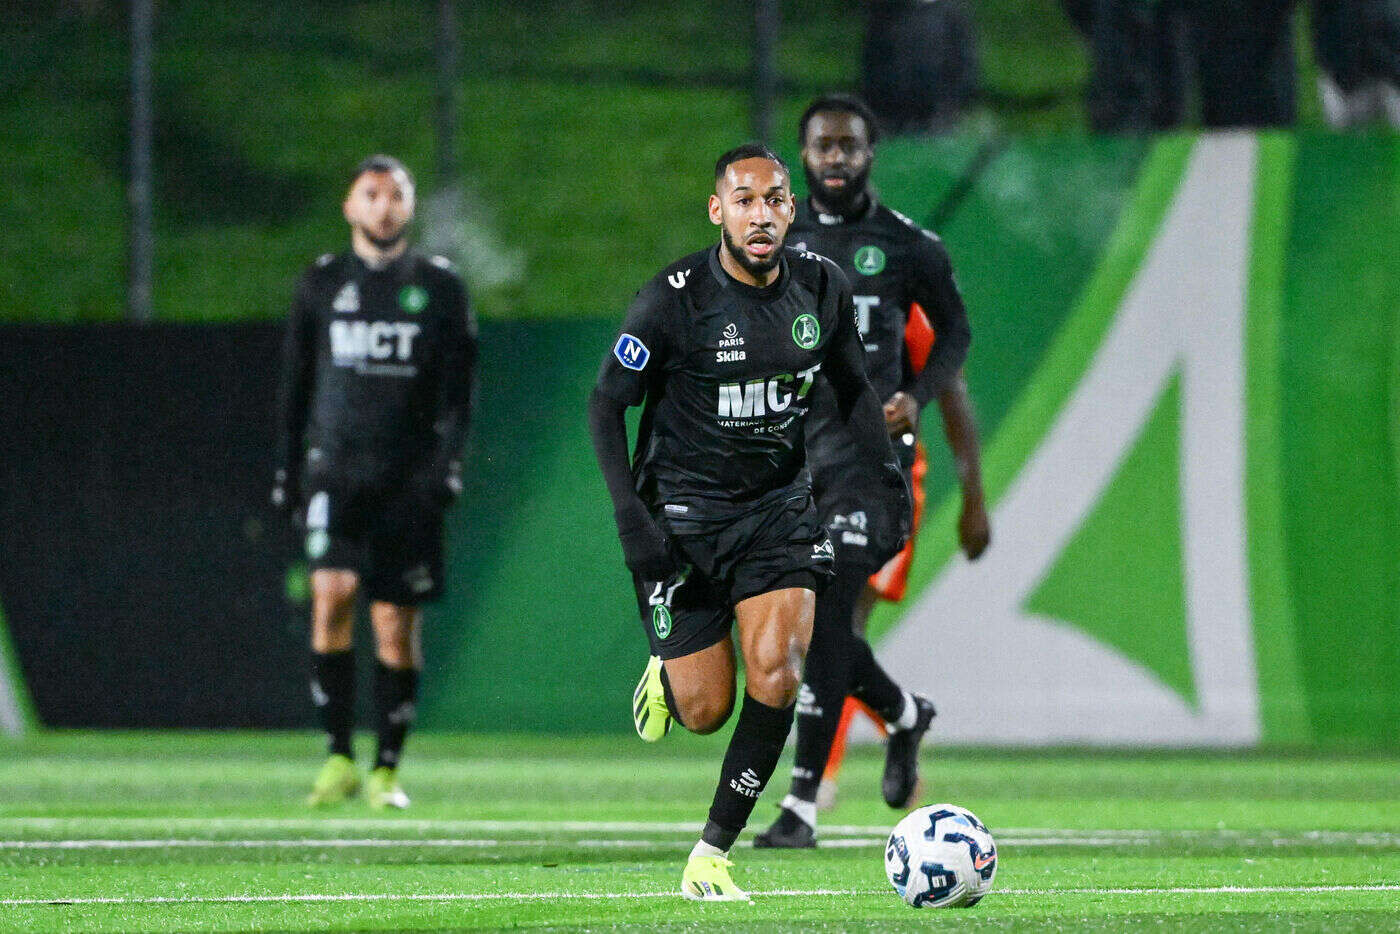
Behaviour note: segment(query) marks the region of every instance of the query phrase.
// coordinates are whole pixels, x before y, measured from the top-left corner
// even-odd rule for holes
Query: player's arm
[[[979,433],[965,379],[960,373],[937,398],[941,413],[945,437],[952,452],[960,486],[962,507],[958,524],[959,542],[968,559],[975,560],[984,552],[990,541],[990,525],[986,511],[981,477]]]
[[[614,508],[614,516],[627,567],[646,581],[666,580],[676,570],[665,536],[636,492],[629,453],[625,415],[627,408],[641,404],[649,390],[656,385],[667,351],[666,321],[672,298],[662,290],[670,287],[654,281],[641,291],[628,310],[622,328],[608,355],[604,358],[588,406],[589,427],[594,450]]]
[[[964,304],[953,277],[950,259],[942,243],[925,233],[919,240],[912,261],[915,269],[910,298],[921,306],[929,316],[936,338],[922,369],[910,375],[897,393],[885,404],[891,432],[916,431],[919,412],[933,399],[942,396],[959,377],[971,343],[971,332]]]
[[[828,346],[823,371],[833,391],[838,411],[862,461],[873,466],[882,483],[900,502],[898,514],[903,517],[901,538],[907,538],[912,522],[912,503],[907,482],[892,448],[879,400],[867,376],[864,363],[865,353],[859,334],[849,286],[840,270],[832,264],[828,268],[837,297],[839,311],[837,330]]]
[[[315,363],[314,315],[307,281],[304,277],[298,285],[283,337],[278,399],[278,423],[274,457],[275,471],[271,499],[274,506],[291,511],[297,509],[300,492],[300,473],[303,457],[303,439]]]
[[[443,506],[462,491],[460,456],[469,430],[475,389],[478,352],[478,331],[464,284],[455,275],[449,277],[444,288],[447,308],[438,357],[439,366],[433,428],[436,439],[431,455],[416,480],[425,496]]]

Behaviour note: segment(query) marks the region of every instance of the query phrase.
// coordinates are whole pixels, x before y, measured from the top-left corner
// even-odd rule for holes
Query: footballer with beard
[[[366,597],[375,641],[374,694],[378,745],[366,795],[373,808],[405,808],[409,802],[397,776],[405,737],[415,715],[420,669],[422,604],[443,594],[443,512],[461,490],[459,459],[470,416],[477,349],[476,328],[463,283],[446,259],[412,251],[405,236],[415,205],[414,181],[406,168],[394,158],[378,154],[366,159],[353,171],[342,212],[351,229],[351,249],[319,258],[303,275],[297,287],[284,338],[277,461],[272,500],[304,526],[306,555],[311,568],[311,694],[328,738],[328,755],[307,801],[314,806],[331,805],[359,793],[362,780],[353,753],[355,678],[352,633],[357,597]]]
[[[922,409],[937,399],[962,488],[959,542],[969,559],[976,559],[989,544],[990,532],[983,501],[977,429],[961,370],[970,344],[970,327],[942,240],[877,200],[868,181],[878,132],[874,115],[862,100],[845,94],[815,99],[799,119],[799,136],[809,195],[800,205],[789,235],[795,247],[818,253],[839,265],[851,280],[868,375],[881,401],[887,430],[913,490],[916,528],[923,501],[924,452],[917,440]],[[857,456],[824,384],[814,387],[807,442],[816,505],[836,551],[835,577],[817,601],[813,635],[796,716],[798,726],[792,781],[775,824],[755,838],[756,847],[814,847],[819,791],[832,792],[843,741],[834,742],[849,721],[848,694],[879,716],[889,733],[881,792],[889,807],[906,810],[914,806],[918,792],[918,747],[935,714],[933,703],[898,686],[876,661],[864,633],[866,619],[877,597],[898,601],[903,595],[914,542],[902,541],[900,517],[884,513],[879,480]]]
[[[602,365],[589,404],[590,431],[612,503],[625,561],[631,572],[652,655],[633,698],[634,723],[642,740],[659,741],[676,721],[694,733],[713,733],[729,719],[735,697],[734,625],[744,666],[744,695],[706,823],[682,874],[681,893],[690,900],[746,900],[729,875],[729,853],[775,768],[790,729],[818,593],[833,573],[833,548],[812,500],[803,432],[819,377],[830,392],[830,416],[844,426],[853,458],[870,478],[881,509],[908,530],[911,508],[906,481],[892,449],[878,399],[867,378],[847,278],[832,261],[783,246],[795,210],[788,167],[761,144],[746,144],[718,158],[707,214],[720,229],[720,243],[669,264],[638,292]],[[642,405],[634,453],[628,456],[626,409]]]

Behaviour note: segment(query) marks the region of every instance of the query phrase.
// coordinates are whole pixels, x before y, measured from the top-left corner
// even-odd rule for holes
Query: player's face
[[[344,216],[353,228],[360,231],[379,249],[390,249],[402,239],[407,225],[413,216],[415,205],[414,189],[411,181],[403,171],[367,172],[360,175],[351,186],[344,205]]]
[[[731,256],[744,270],[757,277],[765,276],[778,265],[785,236],[794,216],[795,208],[787,173],[776,163],[764,158],[756,157],[732,163],[717,184],[716,193],[709,198],[709,215],[712,222],[720,226],[723,243]]]
[[[801,154],[809,190],[820,204],[841,213],[854,206],[865,193],[873,155],[868,128],[863,118],[846,112],[817,112],[809,120]]]

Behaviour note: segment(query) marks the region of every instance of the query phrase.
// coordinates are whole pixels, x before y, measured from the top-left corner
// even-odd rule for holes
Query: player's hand
[[[917,427],[919,416],[919,407],[916,399],[908,392],[898,391],[882,406],[889,433],[894,436],[906,433],[917,434]]]
[[[624,509],[615,514],[626,566],[635,574],[647,581],[665,581],[677,572],[678,568],[673,558],[665,535],[644,508],[639,505],[635,508]]]
[[[453,460],[445,470],[421,470],[410,477],[408,487],[410,496],[425,506],[434,509],[444,509],[452,503],[462,490],[462,482],[460,474],[460,464]]]
[[[903,470],[897,462],[886,462],[881,465],[880,472],[881,483],[896,501],[895,515],[898,515],[899,543],[901,548],[906,544],[912,531],[913,519],[913,506],[909,483]]]
[[[989,520],[981,495],[974,497],[964,496],[958,523],[958,536],[961,547],[969,560],[976,560],[984,553],[990,542],[991,537]]]

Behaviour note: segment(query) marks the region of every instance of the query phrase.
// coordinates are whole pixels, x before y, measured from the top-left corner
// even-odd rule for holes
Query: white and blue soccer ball
[[[900,897],[912,907],[972,907],[992,888],[997,866],[996,848],[991,834],[978,818],[965,808],[946,803],[919,808],[902,819],[891,833],[885,851],[884,860],[887,877]]]

